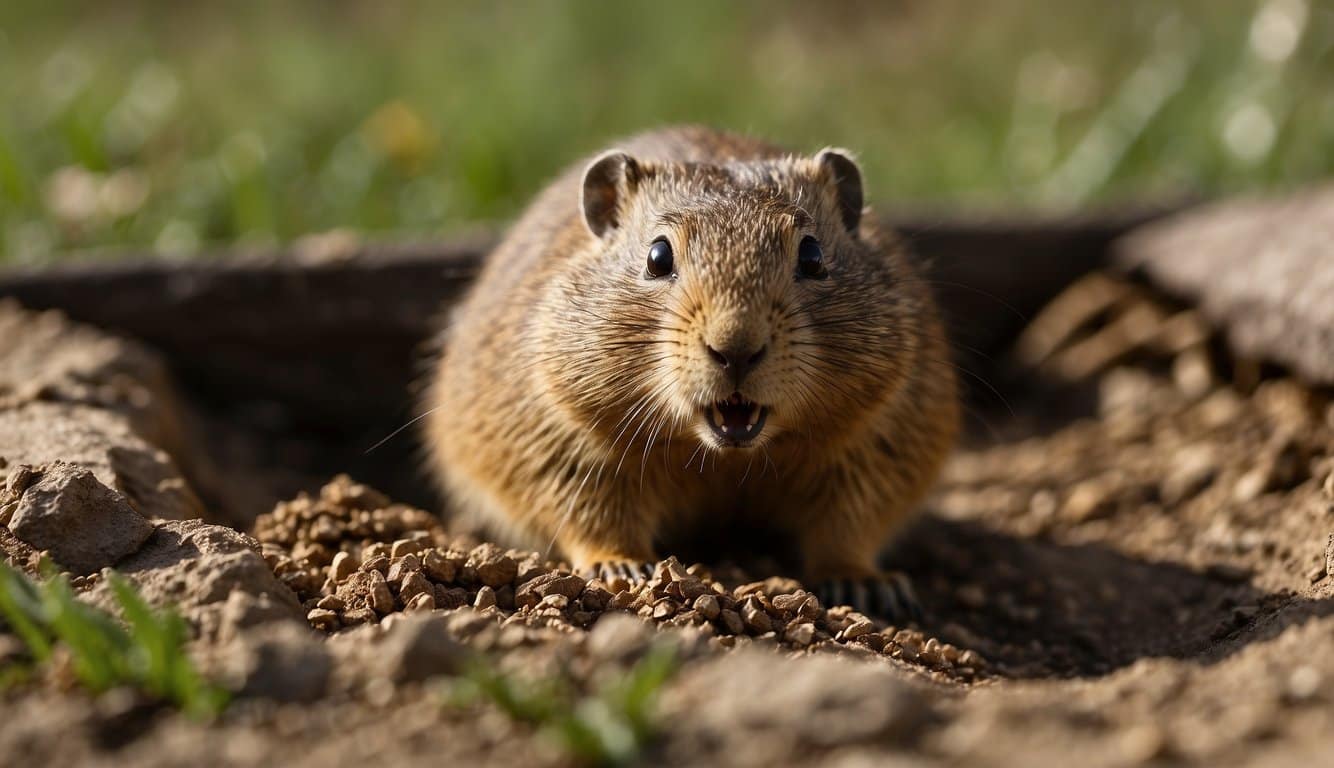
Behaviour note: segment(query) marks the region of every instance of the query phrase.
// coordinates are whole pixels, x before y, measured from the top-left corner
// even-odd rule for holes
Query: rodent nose
[[[711,358],[722,368],[732,373],[735,381],[739,384],[745,375],[763,359],[767,351],[767,343],[752,351],[737,345],[726,346],[721,349],[717,349],[710,345],[706,344],[706,348]]]

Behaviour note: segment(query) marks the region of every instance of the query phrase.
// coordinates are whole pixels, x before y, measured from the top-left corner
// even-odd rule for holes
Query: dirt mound
[[[326,632],[383,620],[392,614],[470,607],[504,627],[586,631],[608,613],[626,612],[668,627],[688,627],[714,647],[733,648],[753,644],[785,649],[884,657],[912,669],[953,681],[974,680],[987,666],[982,657],[909,628],[894,628],[843,606],[825,607],[796,581],[782,578],[742,582],[736,577],[720,581],[703,565],[684,566],[673,558],[659,563],[651,579],[639,584],[585,579],[561,563],[547,562],[537,553],[503,549],[493,544],[450,538],[435,516],[391,502],[381,494],[342,475],[323,487],[318,497],[302,496],[257,519],[255,534],[276,574],[302,598],[311,625]]]

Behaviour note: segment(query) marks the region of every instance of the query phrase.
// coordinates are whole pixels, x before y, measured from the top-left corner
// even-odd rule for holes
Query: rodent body
[[[953,372],[932,298],[897,240],[862,212],[861,178],[854,161],[837,149],[800,157],[742,136],[686,126],[643,134],[563,174],[542,193],[488,258],[471,292],[452,314],[427,394],[427,448],[452,508],[543,550],[554,543],[577,569],[656,560],[659,542],[685,529],[713,526],[743,514],[789,534],[800,554],[803,577],[814,580],[875,578],[877,554],[927,491],[954,440],[958,416]]]

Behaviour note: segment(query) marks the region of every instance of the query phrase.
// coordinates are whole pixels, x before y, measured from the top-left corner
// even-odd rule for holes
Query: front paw
[[[655,566],[653,562],[629,559],[608,559],[594,562],[585,568],[580,569],[582,574],[589,578],[598,578],[614,591],[620,591],[645,582],[652,578]]]
[[[922,621],[922,611],[910,581],[905,574],[895,571],[864,577],[832,578],[819,582],[812,591],[824,606],[847,605],[859,612],[884,619],[893,624]]]

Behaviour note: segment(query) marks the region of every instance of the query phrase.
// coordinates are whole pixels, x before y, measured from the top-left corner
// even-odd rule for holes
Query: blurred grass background
[[[807,151],[832,143],[857,150],[867,171],[870,199],[881,209],[1071,209],[1292,186],[1334,171],[1334,3],[1324,0],[1003,0],[911,0],[826,3],[722,2],[227,2],[7,0],[0,4],[0,261],[41,262],[73,249],[107,245],[186,253],[217,243],[266,244],[336,228],[434,234],[498,222],[512,216],[557,169],[618,135],[667,122],[700,121],[763,135]]]

